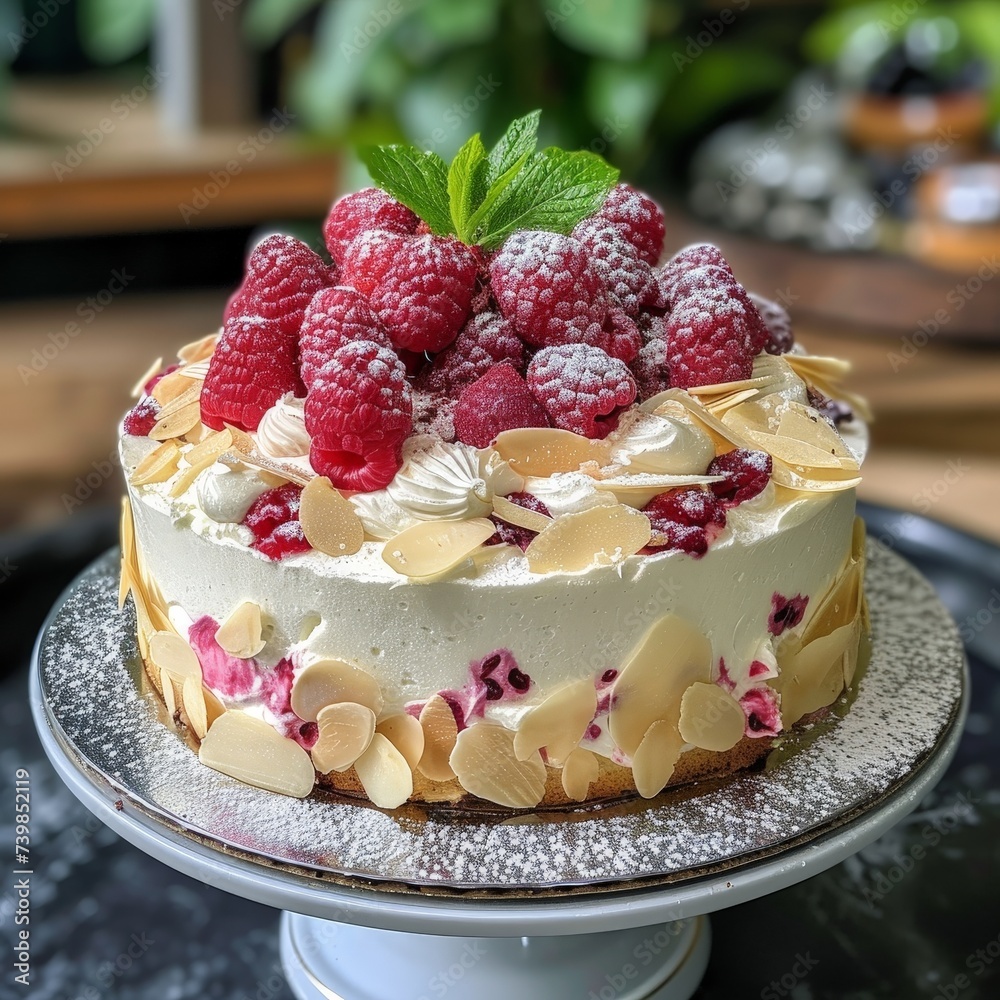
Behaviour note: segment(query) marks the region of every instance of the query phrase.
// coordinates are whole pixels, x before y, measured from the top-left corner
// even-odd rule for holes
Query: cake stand
[[[248,787],[202,766],[178,734],[161,723],[162,706],[144,686],[131,607],[117,611],[117,552],[102,555],[60,598],[39,635],[31,672],[31,710],[46,753],[72,792],[107,825],[137,847],[185,874],[243,897],[282,908],[281,953],[289,986],[300,1000],[416,1000],[447,995],[455,1000],[593,1000],[678,1000],[692,996],[709,962],[710,934],[706,914],[786,887],[840,862],[872,841],[912,810],[940,778],[959,744],[968,695],[966,660],[956,629],[927,582],[899,557],[870,542],[866,587],[872,614],[871,650],[849,697],[842,698],[823,719],[779,742],[764,768],[642,801],[567,811],[505,814],[408,807],[390,812],[330,795],[296,800]]]

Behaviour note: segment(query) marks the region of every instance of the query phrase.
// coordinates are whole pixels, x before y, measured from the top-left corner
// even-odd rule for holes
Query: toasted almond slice
[[[637,790],[643,798],[652,798],[662,790],[672,775],[683,746],[683,741],[674,724],[663,720],[659,720],[652,723],[642,738],[632,758],[632,767],[633,779]]]
[[[463,521],[422,521],[404,530],[385,543],[381,558],[398,573],[414,579],[428,579],[439,575],[453,568],[465,560],[495,532],[496,528],[492,521],[484,518],[475,518]]]
[[[192,430],[200,421],[201,412],[199,402],[195,401],[178,408],[165,415],[162,413],[148,435],[151,439],[162,441],[178,437]]]
[[[731,749],[742,739],[746,725],[746,718],[738,702],[717,684],[699,681],[689,686],[682,696],[680,707],[679,732],[684,741],[702,749],[719,752]]]
[[[237,606],[220,626],[215,637],[217,643],[228,653],[240,659],[248,659],[257,655],[267,643],[263,637],[263,626],[260,606],[254,602],[246,601]]]
[[[838,358],[794,354],[790,353],[782,356],[799,377],[829,397],[845,401],[862,421],[871,422],[874,417],[866,399],[846,389],[841,385],[841,381],[851,370],[850,363]]]
[[[833,455],[851,464],[844,467],[858,469],[857,461],[840,434],[812,406],[806,406],[795,401],[788,401],[781,409],[778,430],[779,435],[803,441],[813,446],[824,453]]]
[[[343,702],[327,706],[318,713],[319,736],[311,751],[313,762],[317,770],[325,774],[334,771],[343,771],[351,767],[368,748],[375,733],[375,714],[368,707],[352,702]]]
[[[515,503],[502,496],[496,495],[493,499],[493,510],[497,517],[509,524],[516,525],[535,532],[541,532],[552,523],[553,519],[539,512],[526,508]]]
[[[651,725],[659,720],[668,720],[673,727],[679,717],[681,696],[694,681],[710,681],[713,662],[711,643],[704,635],[685,620],[671,613],[655,622],[628,656],[614,684],[612,707],[609,718],[609,731],[617,744],[627,755],[634,755]]]
[[[570,753],[563,765],[561,776],[563,789],[568,798],[574,801],[584,801],[587,797],[590,786],[598,777],[599,767],[597,756],[593,753],[578,747]]]
[[[416,769],[431,781],[448,781],[455,777],[449,759],[457,741],[458,729],[454,713],[450,705],[439,695],[434,695],[426,703],[420,713],[419,721],[424,737],[424,748]]]
[[[249,455],[254,451],[255,447],[253,440],[248,433],[230,424],[225,424],[225,429],[229,431],[233,442],[233,449],[241,455]]]
[[[138,380],[132,388],[130,394],[132,398],[138,398],[143,395],[145,386],[150,380],[162,370],[163,364],[162,356],[151,363],[149,367]]]
[[[202,671],[200,663],[194,651],[186,641],[174,632],[164,631],[156,631],[149,640],[150,656],[160,670],[168,672],[182,682],[187,677],[195,677],[200,684],[202,680]]]
[[[730,409],[754,398],[760,394],[758,389],[745,389],[706,400],[706,405],[710,412],[721,417]]]
[[[651,527],[648,517],[629,507],[620,505],[595,507],[561,516],[531,541],[525,553],[530,571],[537,573],[577,572],[599,565],[612,565],[637,552],[650,541]]]
[[[151,390],[151,394],[165,411],[170,408],[176,409],[192,401],[192,393],[200,393],[201,382],[188,377],[182,369],[177,369],[163,376]]]
[[[403,756],[412,770],[416,769],[424,751],[424,731],[418,719],[405,713],[398,713],[384,719],[377,724],[376,731],[387,738]]]
[[[860,637],[860,618],[804,645],[798,637],[793,636],[781,643],[776,651],[780,673],[773,685],[781,696],[781,714],[783,728],[789,728],[804,715],[832,703],[844,688],[844,655],[856,652]]]
[[[814,468],[810,470],[810,475],[806,476],[779,459],[775,459],[773,464],[772,479],[775,484],[800,492],[813,492],[820,493],[841,491],[854,488],[862,482],[861,477],[839,470],[822,470]]]
[[[212,463],[233,446],[233,439],[232,432],[227,428],[220,431],[212,431],[185,454],[185,460],[191,465],[202,465],[210,459]]]
[[[354,765],[358,777],[370,800],[377,806],[388,809],[395,808],[405,803],[413,791],[413,780],[410,768],[403,756],[384,735],[376,733],[372,739],[371,744]]]
[[[493,447],[513,470],[522,476],[548,477],[555,473],[576,471],[589,463],[604,466],[610,464],[610,446],[606,441],[590,439],[566,430],[542,428],[522,428],[500,432]]]
[[[178,355],[178,359],[189,364],[207,360],[213,355],[220,334],[216,332],[189,343],[180,348]]]
[[[168,715],[173,723],[177,714],[179,701],[178,696],[178,690],[182,685],[182,681],[165,671],[159,673],[161,689],[161,692]]]
[[[301,718],[308,721],[316,721],[320,712],[326,706],[342,702],[353,702],[366,706],[378,716],[383,706],[383,698],[378,683],[372,675],[357,667],[339,660],[324,659],[308,665],[295,679],[291,693],[291,708]]]
[[[211,727],[215,720],[225,713],[225,707],[213,692],[200,683],[193,677],[186,677],[183,682],[182,695],[183,704],[192,728],[199,740],[203,739],[206,733]]]
[[[258,469],[260,481],[269,488],[277,488],[286,484],[290,481],[285,477],[262,469]]]
[[[302,490],[299,518],[305,538],[314,549],[332,556],[342,556],[354,554],[360,550],[364,541],[364,529],[354,507],[340,492],[333,488],[328,478],[316,476]]]
[[[513,743],[514,752],[518,760],[523,760],[544,747],[550,764],[565,761],[579,744],[594,717],[597,700],[596,691],[591,679],[579,679],[567,683],[554,691],[538,705],[527,712],[520,721]]]
[[[200,743],[199,758],[205,765],[245,783],[294,797],[303,798],[311,792],[316,775],[309,754],[296,742],[281,736],[267,723],[239,711],[228,711],[214,722]]]
[[[134,519],[129,497],[126,495],[122,497],[120,525],[121,567],[119,589],[119,609],[123,608],[128,592],[134,588],[134,582],[133,567],[135,559],[135,544]]]
[[[181,454],[180,449],[175,441],[166,441],[151,451],[140,461],[130,477],[131,484],[137,486],[165,482],[176,472]]]
[[[536,806],[544,796],[546,780],[545,765],[537,751],[523,760],[518,760],[514,753],[514,733],[501,726],[480,722],[460,732],[449,762],[462,787],[467,791],[488,801],[512,808],[530,808]]]
[[[267,476],[275,477],[270,482],[280,485],[285,482],[291,482],[303,487],[309,484],[315,476],[300,469],[290,464],[271,459],[254,448],[247,452],[239,452],[239,460],[249,467],[257,469],[260,473],[262,480],[267,481]]]

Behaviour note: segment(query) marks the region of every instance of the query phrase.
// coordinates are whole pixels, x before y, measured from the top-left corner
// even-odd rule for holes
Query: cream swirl
[[[570,513],[576,513],[597,506],[613,505],[617,501],[609,492],[599,490],[593,477],[581,472],[557,473],[547,477],[529,477],[525,482],[525,490],[538,498],[554,517]]]
[[[690,422],[674,417],[649,413],[634,408],[623,416],[617,429],[610,437],[612,459],[615,465],[627,467],[627,472],[675,475],[703,474],[715,455],[714,445],[708,434]]]
[[[304,399],[287,392],[262,417],[256,433],[257,445],[264,454],[274,459],[300,457],[308,455],[310,447],[310,437],[305,427],[304,416]]]
[[[211,520],[220,523],[240,523],[252,504],[267,488],[260,478],[256,470],[248,468],[233,469],[222,463],[216,463],[199,475],[194,488],[197,505]]]
[[[417,523],[416,519],[393,500],[385,490],[381,490],[368,493],[359,493],[349,498],[357,513],[368,536],[381,540],[388,540],[407,528]]]

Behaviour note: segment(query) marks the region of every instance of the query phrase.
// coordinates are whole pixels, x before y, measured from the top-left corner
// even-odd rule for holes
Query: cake
[[[864,403],[841,387],[848,365],[797,346],[784,308],[744,290],[718,248],[700,243],[665,258],[662,210],[592,152],[535,151],[536,113],[516,121],[489,153],[474,135],[451,163],[407,147],[380,147],[365,154],[376,186],[337,200],[323,228],[330,261],[291,236],[270,236],[255,248],[218,332],[180,349],[177,363],[153,365],[119,431],[128,492],[123,505],[121,602],[133,596],[141,659],[170,719],[210,767],[274,792],[303,797],[323,788],[392,809],[410,801],[505,809],[548,808],[641,795],[750,767],[793,727],[807,723],[850,689],[865,628],[862,531],[854,512],[865,439]]]

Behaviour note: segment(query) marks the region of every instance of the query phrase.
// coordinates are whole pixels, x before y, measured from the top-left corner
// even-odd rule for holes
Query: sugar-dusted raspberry
[[[501,313],[511,321],[518,335],[528,343],[537,346],[554,346],[572,343],[600,343],[604,336],[602,328],[608,313],[609,295],[602,273],[584,245],[573,237],[540,231],[517,231],[508,238],[490,264],[491,287]]]
[[[494,365],[482,376],[463,390],[452,413],[457,440],[478,447],[488,447],[502,431],[516,428],[549,426],[549,421],[545,411],[529,389],[527,384],[510,363],[503,362]]]
[[[712,476],[724,475],[726,479],[709,485],[712,491],[726,507],[732,507],[752,499],[761,493],[769,482],[773,465],[771,456],[767,452],[745,449],[735,449],[713,459],[706,474]]]
[[[615,428],[620,410],[634,402],[637,389],[635,381],[626,365],[599,348],[584,344],[572,344],[541,349],[534,357],[528,367],[527,380],[530,389],[545,408],[554,426],[592,438],[603,438]]]
[[[703,265],[691,268],[681,272],[671,286],[671,302],[679,302],[692,295],[707,291],[711,292],[716,289],[723,289],[733,295],[739,285],[728,266],[724,267],[716,265]]]
[[[454,238],[428,234],[417,236],[401,235],[375,230],[362,234],[352,244],[344,268],[344,280],[367,297],[373,310],[387,330],[393,345],[406,350],[440,352],[452,342],[470,314],[478,273],[478,259],[469,247]]]
[[[747,379],[752,375],[755,352],[752,347],[748,314],[743,302],[723,289],[701,292],[674,303],[666,323],[670,377],[672,386],[683,388]]]
[[[521,373],[525,368],[524,345],[514,332],[512,325],[498,313],[493,311],[483,311],[468,320],[452,345],[435,358],[431,367],[425,371],[420,380],[420,387],[429,391],[443,393],[455,399],[462,389],[483,375],[495,364],[506,361]]]
[[[795,345],[790,316],[783,306],[756,293],[750,291],[749,297],[758,310],[768,331],[768,340],[764,347],[767,353],[778,355],[786,353]]]
[[[637,357],[643,343],[643,338],[636,321],[621,309],[616,307],[610,313],[605,323],[602,339],[592,346],[599,347],[612,357],[617,359],[628,365]]]
[[[698,488],[690,488],[659,494],[642,510],[650,520],[653,530],[651,540],[646,549],[650,551],[665,549],[681,550],[697,558],[704,555],[712,541],[719,535],[726,525],[726,514],[723,505],[710,491]]]
[[[324,240],[332,258],[337,264],[343,267],[350,243],[361,233],[375,229],[402,234],[411,234],[417,231],[420,220],[412,211],[379,188],[369,187],[339,198],[332,207],[323,226]]]
[[[768,631],[775,636],[779,636],[789,629],[793,629],[802,622],[810,597],[797,594],[792,597],[787,597],[777,592],[773,592],[771,603],[771,611],[768,618]]]
[[[650,264],[641,258],[638,251],[614,224],[597,215],[584,220],[574,228],[572,236],[584,245],[601,274],[612,297],[629,316],[635,316],[642,306],[658,304],[661,289]]]
[[[288,392],[301,397],[305,391],[299,376],[297,358],[297,333],[290,337],[275,320],[244,316],[230,318],[226,323],[210,362],[201,393],[201,417],[204,425],[219,431],[228,423],[245,430],[256,430],[263,415],[280,398]]]
[[[491,515],[491,519],[497,527],[497,531],[483,544],[490,545],[501,544],[505,543],[517,546],[523,551],[527,548],[531,541],[537,536],[537,532],[520,526],[507,523],[495,515]],[[550,517],[550,511],[542,501],[531,493],[519,491],[508,495],[506,499],[519,506]]]
[[[366,492],[384,488],[402,465],[401,448],[413,425],[412,394],[404,366],[394,352],[372,341],[350,342],[339,348],[314,377],[307,395],[304,409],[306,429],[311,436],[310,463],[319,475],[327,476],[335,487]]]
[[[732,278],[732,270],[719,248],[711,244],[692,244],[675,253],[661,268],[661,283],[663,292],[672,304],[676,298],[675,285],[688,271],[708,266],[720,268]]]
[[[250,529],[254,536],[252,548],[273,560],[279,560],[285,556],[307,551],[311,548],[304,536],[299,520],[299,512],[301,497],[301,487],[290,483],[264,491],[252,504],[241,523]]]
[[[609,194],[596,216],[612,223],[637,250],[641,259],[652,265],[656,265],[662,251],[665,229],[663,212],[657,203],[648,196],[624,183],[619,183]]]
[[[126,434],[137,436],[147,436],[157,421],[160,408],[158,403],[151,396],[145,396],[126,414],[123,423],[123,428]]]
[[[299,333],[299,353],[300,375],[307,389],[317,372],[333,355],[337,349],[349,342],[363,340],[372,341],[387,348],[391,347],[387,333],[370,308],[364,296],[353,288],[338,286],[331,288],[323,289],[314,296],[306,310]]]
[[[644,344],[630,368],[637,385],[637,399],[644,401],[670,388],[670,376],[666,340],[654,338]]]

